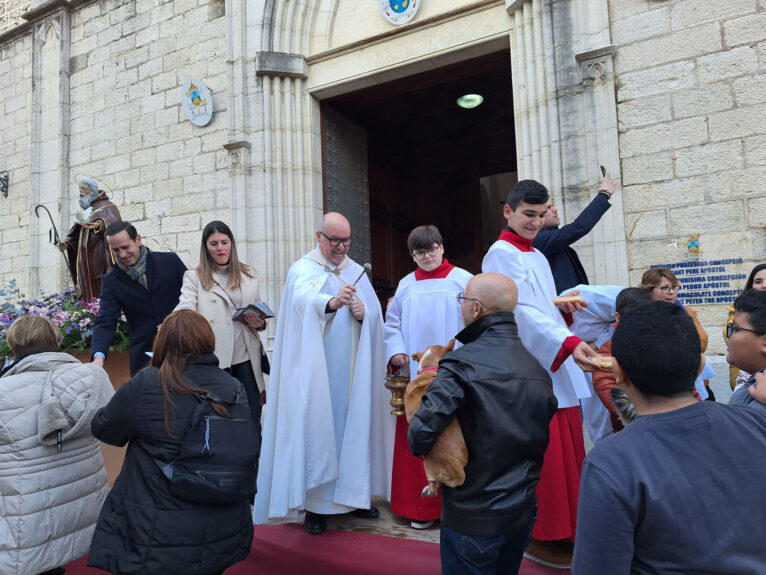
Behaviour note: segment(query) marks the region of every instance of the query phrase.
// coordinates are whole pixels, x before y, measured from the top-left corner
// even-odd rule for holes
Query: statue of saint
[[[59,244],[59,250],[67,252],[68,258],[69,270],[75,284],[78,297],[86,301],[100,296],[101,284],[101,277],[113,268],[114,260],[104,234],[106,227],[113,222],[121,221],[120,213],[116,205],[111,202],[105,192],[100,190],[96,181],[88,177],[79,181],[79,204],[81,209],[76,216],[76,220],[64,241]]]

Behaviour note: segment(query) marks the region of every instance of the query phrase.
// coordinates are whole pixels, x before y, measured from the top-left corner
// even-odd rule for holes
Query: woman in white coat
[[[8,330],[7,341],[17,361],[0,377],[0,532],[0,572],[4,575],[26,575],[64,573],[60,567],[88,553],[99,512],[107,492],[107,477],[98,441],[91,433],[91,418],[112,398],[113,389],[106,372],[94,364],[82,364],[76,358],[59,350],[60,330],[50,319],[40,316],[23,316],[14,322]]]
[[[244,385],[253,419],[260,424],[262,394],[265,390],[262,360],[263,349],[259,333],[266,328],[266,322],[255,314],[243,315],[244,323],[231,319],[236,310],[261,300],[254,268],[239,261],[234,238],[230,228],[222,221],[212,221],[203,228],[199,267],[185,273],[179,303],[175,310],[195,310],[207,319],[215,335],[215,354],[219,361],[219,367],[228,371]]]

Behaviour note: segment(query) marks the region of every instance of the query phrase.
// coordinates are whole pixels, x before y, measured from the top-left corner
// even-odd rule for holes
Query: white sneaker
[[[427,529],[433,526],[434,522],[433,520],[425,521],[418,521],[412,520],[410,526],[415,529],[422,530]]]

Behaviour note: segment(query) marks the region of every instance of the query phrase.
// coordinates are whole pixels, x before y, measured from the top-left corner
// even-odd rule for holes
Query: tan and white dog
[[[465,480],[464,468],[468,461],[468,452],[458,420],[455,418],[438,436],[429,454],[424,457],[424,470],[429,483],[423,490],[422,496],[435,497],[440,484],[455,487],[462,485]],[[436,376],[436,371],[440,359],[454,348],[455,340],[453,339],[445,346],[431,345],[423,353],[413,353],[412,358],[419,362],[417,377],[408,384],[404,397],[407,421],[409,422],[420,407],[421,400]]]

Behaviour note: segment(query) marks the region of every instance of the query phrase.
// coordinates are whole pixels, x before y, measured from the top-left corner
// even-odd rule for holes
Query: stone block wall
[[[16,278],[22,289],[26,289],[24,278],[29,267],[29,230],[31,214],[30,205],[30,162],[29,151],[31,147],[32,119],[32,36],[28,35],[11,43],[0,46],[0,133],[0,172],[9,172],[9,196],[0,198],[0,286]]]
[[[167,2],[156,0],[100,0],[74,9],[70,16],[68,115],[61,136],[67,150],[67,188],[58,191],[59,205],[72,213],[62,213],[59,230],[64,236],[76,211],[77,177],[94,176],[107,185],[124,218],[133,222],[151,249],[175,250],[190,268],[197,265],[201,227],[214,218],[231,222],[231,195],[229,181],[229,155],[222,145],[228,142],[228,86],[224,0],[190,0]],[[33,158],[33,68],[39,51],[33,30],[0,46],[0,171],[10,171],[10,197],[0,199],[0,284],[14,278],[25,291],[30,285],[30,215],[35,194],[30,173],[38,160],[44,167],[45,157]],[[214,117],[206,127],[196,127],[187,119],[181,107],[181,85],[188,76],[203,79],[213,95]],[[53,246],[43,245],[40,249],[53,250]]]
[[[684,261],[688,238],[698,235],[703,259],[743,258],[741,264],[728,264],[727,271],[747,275],[754,264],[766,260],[766,209],[766,189],[763,185],[766,171],[766,2],[755,0],[609,0],[610,22],[617,79],[618,123],[626,227],[631,285],[635,286],[648,266]],[[710,351],[724,352],[720,326],[727,316],[721,303],[697,306],[710,336]],[[745,279],[731,281],[731,288],[742,289]]]
[[[30,0],[0,0],[0,34],[18,25],[22,20],[22,15],[24,11],[26,11],[30,4]]]
[[[222,144],[227,142],[228,119],[227,112],[226,38],[223,0],[187,0],[174,2],[102,0],[73,12],[71,20],[70,99],[71,111],[70,180],[81,173],[100,177],[110,188],[124,218],[134,223],[151,249],[176,250],[187,265],[196,267],[201,228],[212,219],[230,220],[231,203],[228,180],[228,155]],[[181,107],[181,85],[187,77],[201,78],[213,95],[214,117],[206,127],[196,127],[187,119]]]

